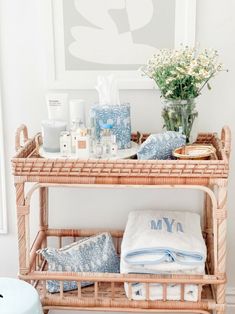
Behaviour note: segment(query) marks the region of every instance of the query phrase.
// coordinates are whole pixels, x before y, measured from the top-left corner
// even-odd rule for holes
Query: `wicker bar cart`
[[[210,313],[214,311],[219,314],[225,314],[226,249],[227,184],[228,180],[231,136],[229,127],[223,127],[220,139],[216,133],[202,133],[198,135],[197,142],[211,144],[216,148],[216,155],[210,160],[162,160],[141,161],[132,159],[126,160],[104,160],[52,159],[40,158],[37,145],[40,134],[29,140],[26,126],[22,125],[16,131],[16,154],[12,159],[12,169],[15,181],[18,231],[19,261],[19,278],[28,281],[38,289],[45,313],[52,309],[136,312],[177,312]],[[55,186],[84,187],[142,187],[172,189],[176,188],[189,189],[196,189],[205,192],[205,205],[203,217],[204,225],[203,231],[208,251],[206,275],[161,275],[88,273],[48,272],[46,261],[36,254],[37,250],[47,246],[47,240],[51,237],[57,237],[59,248],[64,244],[64,238],[70,238],[71,242],[83,237],[91,236],[102,230],[70,229],[51,229],[48,224],[48,195],[50,188]],[[30,249],[30,225],[29,221],[31,200],[33,193],[39,189],[40,200],[40,221],[38,233]],[[184,289],[186,284],[194,284],[199,286],[200,294],[197,302],[184,301]],[[137,282],[144,283],[146,288],[146,300],[142,301],[131,300],[132,284]],[[149,283],[163,284],[163,301],[151,301],[149,297]],[[167,285],[171,283],[181,285],[181,301],[167,301]],[[50,294],[46,288],[46,280],[60,280],[60,293]],[[123,232],[118,230],[110,230],[117,251],[119,254]],[[63,281],[77,281],[78,287],[77,291],[63,292]],[[95,282],[92,286],[81,288],[82,281]],[[123,286],[124,282],[129,285],[129,292],[127,298]],[[133,134],[133,140],[137,140],[137,136]],[[28,182],[30,187],[25,190]]]

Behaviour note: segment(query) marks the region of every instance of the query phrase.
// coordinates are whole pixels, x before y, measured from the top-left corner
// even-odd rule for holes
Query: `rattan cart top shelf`
[[[196,182],[202,183],[207,178],[227,178],[229,169],[228,161],[230,148],[230,131],[228,127],[224,127],[222,131],[221,139],[219,139],[216,133],[202,133],[198,135],[197,143],[201,143],[212,144],[216,149],[216,158],[212,160],[155,160],[143,161],[131,159],[129,160],[100,160],[90,159],[86,160],[72,159],[53,159],[39,158],[37,151],[36,137],[29,139],[27,129],[23,124],[17,131],[16,136],[16,146],[17,152],[12,161],[12,169],[15,177],[20,177],[26,181],[33,182],[73,183],[96,184],[128,184],[133,185],[137,184],[146,185],[171,182],[173,178],[183,182],[187,179]],[[22,131],[24,138],[24,146],[20,148],[20,135]],[[136,135],[133,135],[133,140],[136,140]]]

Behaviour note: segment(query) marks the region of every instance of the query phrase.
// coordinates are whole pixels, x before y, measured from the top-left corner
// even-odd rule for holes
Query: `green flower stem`
[[[195,120],[195,119],[198,115],[197,111],[195,109],[195,104],[193,99],[188,99],[190,100],[178,101],[167,101],[167,103],[163,109],[162,114],[162,116],[164,120],[164,127],[169,131],[179,131],[180,126],[182,129],[183,134],[185,134],[187,142],[189,142],[189,140],[193,124]]]

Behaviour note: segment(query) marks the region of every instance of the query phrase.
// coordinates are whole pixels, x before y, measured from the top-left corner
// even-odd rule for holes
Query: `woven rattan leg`
[[[18,237],[19,260],[19,268],[20,274],[27,274],[29,271],[29,249],[30,245],[29,240],[29,206],[25,204],[25,200],[24,183],[16,183],[15,185],[16,191],[16,195],[17,215]]]
[[[40,187],[39,190],[39,194],[40,212],[40,230],[45,231],[48,229],[48,188],[46,187]],[[45,240],[43,242],[42,246],[45,247],[46,247],[47,243],[46,238],[45,236]]]
[[[207,247],[207,263],[209,267],[210,273],[214,273],[214,259],[213,252],[214,254],[213,241],[213,225],[212,212],[212,208],[211,199],[207,192],[206,194],[205,192],[205,196],[204,215],[204,225],[205,239]]]
[[[227,180],[222,179],[217,181],[218,189],[218,195],[217,193],[218,200],[218,207],[216,215],[217,223],[218,246],[218,263],[216,272],[220,276],[225,278],[226,264],[226,239],[227,217]],[[220,314],[225,314],[225,309],[223,309],[225,302],[225,291],[226,285],[222,284],[217,286],[216,293],[216,300],[219,305],[221,305],[221,309],[216,312]]]

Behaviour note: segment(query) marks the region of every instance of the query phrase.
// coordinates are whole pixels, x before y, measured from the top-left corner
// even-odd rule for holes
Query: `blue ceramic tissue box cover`
[[[112,238],[109,233],[105,232],[96,236],[85,238],[77,242],[71,244],[60,249],[50,248],[46,248],[38,251],[46,260],[48,264],[48,271],[51,272],[55,271],[58,272],[85,272],[118,273],[120,270],[120,261],[115,250]],[[60,292],[60,282],[56,280],[47,280],[47,288],[50,293]],[[63,290],[66,291],[77,289],[77,281],[63,281]],[[93,284],[91,282],[81,282],[82,287]]]
[[[157,134],[153,134],[149,136],[146,140],[141,146],[137,154],[139,160],[162,160],[171,159],[172,157],[172,151],[186,144],[186,136],[180,133],[172,131],[168,131],[166,132]]]
[[[91,107],[90,116],[95,119],[95,123],[96,135],[98,139],[100,138],[101,126],[104,124],[112,124],[113,126],[112,132],[116,137],[119,150],[120,149],[126,149],[131,148],[131,129],[130,108],[130,104],[123,104],[119,105],[95,105]]]

